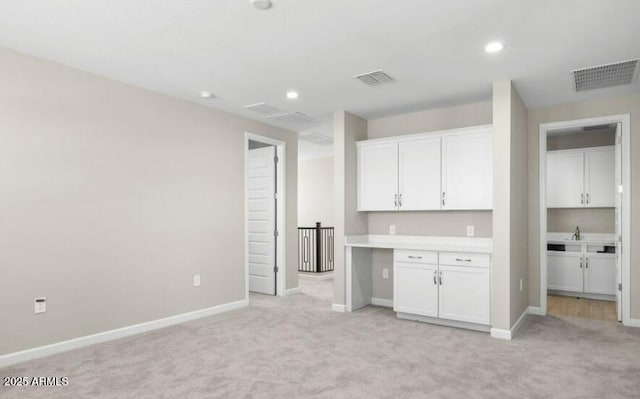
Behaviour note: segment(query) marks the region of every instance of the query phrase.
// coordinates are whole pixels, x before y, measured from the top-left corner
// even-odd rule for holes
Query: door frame
[[[566,128],[576,128],[590,125],[613,124],[621,123],[622,149],[622,180],[623,192],[621,204],[622,228],[622,255],[621,259],[622,305],[622,324],[627,325],[633,324],[630,310],[631,286],[630,259],[631,189],[631,164],[630,114],[614,115],[540,124],[539,129],[539,190],[540,196],[539,200],[540,228],[539,232],[540,248],[540,314],[547,315],[547,263],[546,252],[547,218],[546,193],[546,170],[547,136],[548,131]]]
[[[276,296],[282,296],[286,295],[286,275],[287,271],[286,258],[286,244],[287,240],[286,225],[286,142],[266,136],[245,132],[244,143],[244,152],[245,156],[244,163],[244,252],[245,274],[245,299],[249,301],[249,267],[248,244],[248,168],[249,140],[256,141],[275,146],[278,159],[276,167],[277,184],[276,187],[277,192],[276,223],[278,233],[276,249],[276,262],[278,269],[276,276]]]

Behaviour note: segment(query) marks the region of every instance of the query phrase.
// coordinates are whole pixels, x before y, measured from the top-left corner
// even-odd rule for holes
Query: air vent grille
[[[388,83],[396,81],[389,75],[382,70],[378,70],[370,72],[364,74],[353,76],[362,82],[367,85],[372,86],[377,86]]]
[[[308,142],[319,145],[332,145],[333,141],[332,137],[326,136],[316,132],[311,131],[299,132],[299,138],[300,140]]]
[[[285,113],[277,115],[269,116],[268,115],[268,119],[276,121],[287,122],[308,122],[313,121],[311,117],[305,114],[297,112],[288,112],[290,113]]]
[[[586,91],[629,84],[633,83],[637,76],[638,72],[638,59],[576,70],[572,71],[573,73],[576,92]]]
[[[245,106],[243,107],[247,110],[253,111],[259,113],[268,115],[277,113],[281,113],[285,110],[282,109],[263,102],[258,103]]]

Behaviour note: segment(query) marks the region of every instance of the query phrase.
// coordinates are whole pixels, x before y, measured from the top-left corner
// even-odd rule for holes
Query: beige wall
[[[334,112],[334,224],[335,228],[334,233],[335,250],[334,263],[334,287],[333,303],[339,305],[346,305],[344,235],[367,234],[368,227],[366,213],[357,212],[356,181],[357,177],[356,170],[356,142],[367,139],[367,121],[359,117],[344,111]]]
[[[586,233],[602,233],[615,234],[615,208],[575,208],[567,209],[547,208],[547,232],[574,232],[576,227],[579,226],[581,232]]]
[[[333,210],[333,194],[334,188],[333,157],[323,158],[304,160],[298,161],[298,225],[301,227],[314,227],[316,222],[320,222],[325,226],[333,226],[334,215]]]
[[[245,298],[244,233],[244,132],[251,132],[287,141],[287,242],[288,288],[297,286],[296,260],[297,136],[293,133],[45,61],[0,49],[0,221],[0,314],[2,321],[0,355],[235,301]],[[36,296],[47,296],[48,313],[34,316],[33,301]],[[193,274],[201,274],[202,287],[192,288]]]
[[[631,242],[627,247],[631,252],[631,318],[640,318],[640,253],[637,242],[640,235],[640,177],[638,170],[638,160],[640,156],[640,103],[640,95],[631,95],[606,99],[583,102],[533,110],[529,110],[528,125],[528,136],[529,212],[529,266],[529,289],[530,305],[539,306],[540,302],[540,274],[539,205],[539,124],[610,115],[631,114],[631,177],[632,181],[631,198]]]

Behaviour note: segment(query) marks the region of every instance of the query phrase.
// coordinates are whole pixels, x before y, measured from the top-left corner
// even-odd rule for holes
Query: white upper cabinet
[[[547,207],[553,208],[574,207],[582,207],[584,204],[584,197],[583,184],[584,178],[583,153],[573,151],[567,152],[565,151],[547,152]]]
[[[385,211],[392,210],[396,210],[398,206],[398,148],[396,142],[385,142],[383,143],[370,143],[358,146],[358,163],[357,167],[358,179],[358,210]]]
[[[400,141],[399,145],[399,210],[440,210],[440,203],[441,166],[440,155],[440,137]]]
[[[547,206],[551,208],[609,207],[615,207],[615,150],[614,146],[554,151],[547,152]]]
[[[411,211],[465,209],[492,209],[492,142],[490,125],[481,127],[358,142],[358,211],[380,211],[401,210]]]
[[[490,132],[475,133],[446,136],[442,138],[442,188],[441,201],[442,209],[451,210],[474,209],[492,209],[492,195],[493,191],[492,174],[492,140]]]
[[[600,150],[585,152],[585,205],[592,207],[615,207],[615,147],[611,147]]]

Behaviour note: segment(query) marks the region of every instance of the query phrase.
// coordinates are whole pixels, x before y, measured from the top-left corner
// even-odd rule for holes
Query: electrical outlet
[[[394,225],[389,225],[389,234],[391,235],[395,235],[396,233],[396,226]]]
[[[523,278],[520,278],[520,290],[522,293],[523,289]]]
[[[193,278],[193,286],[195,287],[199,287],[201,284],[201,278],[199,274],[195,274]]]
[[[36,314],[45,313],[46,311],[46,298],[44,297],[34,298],[34,313]]]
[[[467,225],[466,228],[467,231],[466,232],[468,237],[472,237],[475,236],[475,230],[474,225]]]
[[[382,271],[382,275],[383,279],[388,279],[389,277],[389,270],[388,268],[384,268]]]

